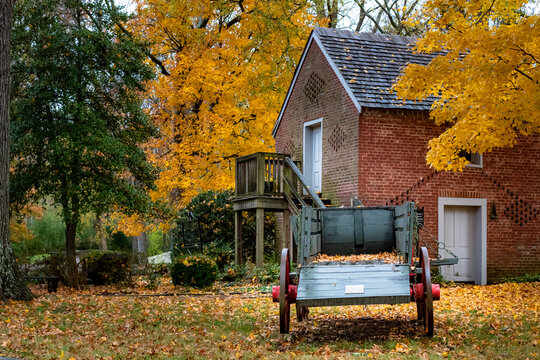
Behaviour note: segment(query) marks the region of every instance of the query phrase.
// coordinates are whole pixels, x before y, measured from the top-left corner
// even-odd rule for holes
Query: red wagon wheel
[[[290,282],[289,279],[290,267],[289,252],[287,248],[283,248],[281,257],[280,274],[280,292],[279,296],[280,312],[279,311],[280,319],[280,333],[289,333],[290,317],[290,303],[288,297],[288,291]]]
[[[424,334],[431,337],[434,333],[433,299],[431,278],[430,269],[430,262],[428,252],[426,247],[421,247],[420,265],[422,272],[421,279],[424,293],[421,300],[417,302],[417,307],[419,320],[422,320],[424,325]]]

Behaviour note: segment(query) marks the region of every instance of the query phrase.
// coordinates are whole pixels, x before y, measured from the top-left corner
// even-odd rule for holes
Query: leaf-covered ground
[[[97,287],[77,293],[62,287],[57,294],[47,294],[43,286],[33,286],[33,291],[41,296],[30,302],[16,302],[0,305],[0,355],[24,359],[191,359],[204,358],[227,359],[231,358],[308,359],[348,359],[377,358],[430,359],[443,358],[536,359],[540,357],[539,340],[540,283],[504,284],[485,286],[454,286],[441,288],[441,300],[435,304],[435,338],[424,338],[416,321],[415,305],[329,307],[311,309],[308,321],[299,324],[292,318],[290,335],[279,335],[278,308],[269,295],[260,292],[261,288],[245,288],[215,287],[211,290],[197,292],[170,286],[164,278],[160,287],[148,291],[141,285],[129,288]]]

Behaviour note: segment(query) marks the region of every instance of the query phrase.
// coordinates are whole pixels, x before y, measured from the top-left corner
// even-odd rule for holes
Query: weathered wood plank
[[[385,304],[404,304],[410,302],[410,296],[408,295],[406,296],[388,296],[366,297],[358,297],[336,298],[308,299],[296,300],[296,306],[318,307],[329,306],[337,306],[360,305]]]
[[[377,265],[334,265],[305,267],[301,268],[298,290],[297,303],[306,306],[322,306],[368,304],[385,304],[406,303],[410,301],[410,289],[408,269],[408,265],[379,264]],[[348,287],[354,289],[362,289],[363,293],[347,292]]]

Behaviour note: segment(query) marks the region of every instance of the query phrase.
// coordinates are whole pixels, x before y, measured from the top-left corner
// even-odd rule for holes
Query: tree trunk
[[[12,16],[14,0],[2,0],[0,3],[0,300],[14,299],[15,300],[28,300],[32,298],[32,294],[26,286],[24,279],[17,264],[11,247],[9,227],[9,164],[10,160],[9,113],[10,87],[10,41]]]
[[[97,238],[100,251],[107,251],[107,243],[105,235],[105,233],[103,230],[103,226],[102,215],[100,214],[96,214],[96,217],[94,223],[94,228],[96,232],[96,236]]]
[[[77,289],[79,288],[79,278],[78,267],[76,259],[76,247],[75,243],[77,224],[76,222],[67,222],[66,225],[65,236],[66,234],[66,267],[67,265],[66,284],[68,286]]]
[[[143,231],[140,235],[136,236],[132,236],[132,252],[133,262],[140,265],[146,265],[147,261],[147,256],[148,244],[147,233]]]

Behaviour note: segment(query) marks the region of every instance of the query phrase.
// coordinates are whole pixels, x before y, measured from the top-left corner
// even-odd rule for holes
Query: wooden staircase
[[[293,249],[290,221],[290,214],[299,215],[302,207],[307,206],[318,208],[326,207],[325,203],[311,188],[295,162],[286,154],[259,152],[236,159],[235,196],[233,203],[233,208],[235,212],[235,255],[236,263],[240,263],[242,258],[242,211],[256,211],[256,266],[262,266],[264,257],[263,249],[264,235],[264,211],[283,212],[283,245]]]

